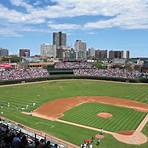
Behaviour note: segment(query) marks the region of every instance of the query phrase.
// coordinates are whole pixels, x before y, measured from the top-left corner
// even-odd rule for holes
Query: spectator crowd
[[[40,138],[40,139],[27,135],[24,133],[15,129],[13,129],[7,125],[2,123],[1,121],[0,124],[0,148],[63,148],[63,146],[53,143],[43,138]]]
[[[15,80],[26,79],[35,78],[48,77],[49,75],[48,71],[46,69],[40,68],[32,68],[22,69],[18,68],[20,69],[1,69],[0,72],[0,80]]]
[[[94,67],[92,63],[84,62],[59,62],[55,64],[55,68],[58,69],[90,69]]]
[[[94,66],[94,64],[87,62],[59,62],[55,64],[55,68],[58,69],[73,69],[74,75],[77,76],[91,76],[102,77],[119,78],[124,78],[133,79],[141,77],[146,77],[148,74],[139,72],[140,71],[132,70],[134,71],[129,71],[125,69],[114,68],[104,69],[99,69]]]
[[[125,69],[113,68],[103,69],[99,69],[94,66],[93,63],[85,62],[57,62],[54,66],[55,69],[69,69],[73,70],[74,75],[77,76],[90,76],[101,77],[120,78],[124,78],[133,79],[141,77],[146,78],[148,77],[148,73],[142,73],[138,71],[134,70],[133,71],[129,71]],[[26,68],[28,69],[23,68],[19,68],[17,69],[0,69],[0,80],[21,80],[39,78],[44,78],[49,77],[49,74],[47,69],[39,68]]]
[[[131,71],[131,72],[124,69],[74,69],[76,70],[72,70],[74,71],[74,75],[77,76],[93,76],[102,77],[106,77],[121,78],[126,78],[133,79],[137,78],[141,76],[141,73],[137,71]]]

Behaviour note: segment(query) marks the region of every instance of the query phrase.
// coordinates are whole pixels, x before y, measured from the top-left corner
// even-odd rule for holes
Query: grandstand
[[[20,124],[18,124],[9,120],[6,119],[2,117],[0,119],[0,148],[35,148],[39,147],[40,148],[65,148],[67,147],[65,144],[58,140],[54,137],[49,136],[39,131],[31,129],[27,127]]]
[[[55,76],[69,76],[77,78],[78,77],[95,77],[99,79],[100,78],[114,78],[133,79],[143,78],[147,78],[148,74],[147,72],[145,73],[134,70],[133,71],[129,71],[125,69],[113,68],[103,69],[99,69],[95,67],[93,63],[85,62],[58,62],[53,65],[46,66],[48,67],[46,68],[39,67],[29,68],[14,68],[10,67],[4,68],[5,67],[0,68],[0,81],[5,81],[20,80],[24,81],[27,80],[31,80],[38,79],[45,80],[45,78],[49,79]]]
[[[107,101],[109,101],[110,97],[115,97],[119,100],[120,98],[127,99],[134,99],[141,102],[147,102],[147,89],[145,85],[139,85],[139,87],[129,84],[124,85],[122,84],[115,84],[106,82],[86,81],[85,83],[84,79],[96,79],[124,81],[133,80],[129,82],[139,82],[137,81],[133,81],[142,77],[148,80],[147,77],[148,73],[142,73],[138,71],[129,71],[125,69],[114,68],[104,69],[99,69],[94,66],[93,63],[85,62],[59,62],[54,65],[50,65],[46,68],[44,67],[24,68],[4,67],[0,68],[0,84],[11,84],[16,83],[38,81],[54,79],[82,79],[84,80],[64,81],[66,82],[46,83],[24,84],[12,86],[5,86],[1,88],[0,121],[0,148],[12,148],[15,146],[21,148],[25,147],[32,148],[38,147],[63,148],[71,147],[76,148],[81,145],[81,147],[86,147],[82,143],[86,140],[90,140],[92,136],[96,138],[93,144],[95,145],[98,129],[104,129],[103,124],[112,118],[108,119],[100,124],[97,123],[99,111],[97,110],[99,105],[95,102],[89,104],[88,100],[94,96],[100,96],[107,96]],[[43,104],[53,101],[53,107],[44,108],[46,112],[50,109],[53,115],[53,110],[57,111],[67,100],[73,104],[78,101],[80,104],[79,97],[82,102],[82,96],[87,102],[86,106],[78,106],[81,108],[76,108],[73,106],[74,109],[68,110],[58,114],[58,118],[53,119],[54,114],[50,119],[44,118],[42,120],[43,115],[36,116],[35,111]],[[129,123],[126,128],[122,124],[117,127],[113,125],[117,123],[117,122],[109,124],[107,122],[105,129],[109,130],[109,132],[116,132],[124,130],[136,130],[136,127],[146,114],[139,114],[140,118],[137,116],[137,112],[127,109],[122,112],[127,112],[135,119],[131,121],[128,118]],[[118,108],[113,106],[115,104],[110,104],[114,107],[107,106],[100,104],[101,113],[109,113],[110,111],[114,113],[112,117],[116,117],[116,113],[121,113],[117,111]],[[125,122],[125,116],[121,116],[120,121]],[[87,111],[93,111],[97,108],[92,119],[92,113]],[[82,118],[83,114],[89,115],[89,117]],[[75,121],[75,115],[81,118]],[[94,122],[88,126],[85,122]],[[80,119],[89,119],[81,122],[80,123]],[[60,100],[61,104],[57,104],[58,99]],[[78,114],[75,114],[75,110],[78,111]],[[66,108],[71,106],[66,104]],[[137,118],[137,119],[133,117],[133,113]],[[85,126],[81,130],[81,125]],[[114,118],[113,120],[117,121],[119,120]],[[14,120],[15,122],[8,120],[9,119]],[[101,112],[103,108],[105,112]],[[93,132],[91,128],[95,128]],[[58,109],[55,109],[57,105]],[[116,131],[111,131],[113,129]],[[107,138],[102,140],[109,139]]]
[[[23,68],[19,68],[17,69],[1,69],[0,72],[0,80],[17,80],[26,79],[37,78],[48,77],[49,75],[48,71],[46,69],[40,68],[26,68],[28,69]]]

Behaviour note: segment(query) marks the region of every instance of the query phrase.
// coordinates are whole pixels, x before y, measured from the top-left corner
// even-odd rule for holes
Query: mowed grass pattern
[[[90,138],[96,134],[96,132],[89,130],[72,126],[67,125],[60,123],[47,120],[43,120],[43,119],[25,115],[21,113],[21,108],[25,108],[27,104],[29,107],[22,111],[31,111],[35,109],[47,101],[51,101],[56,99],[73,97],[74,96],[110,96],[134,100],[145,103],[148,103],[148,85],[135,84],[124,84],[108,82],[89,80],[64,80],[60,81],[59,80],[55,81],[51,81],[43,83],[39,83],[29,84],[14,86],[0,87],[0,114],[2,111],[4,116],[10,119],[31,127],[35,128],[56,136],[60,138],[68,141],[78,145],[83,142],[84,138]],[[108,148],[111,144],[113,148],[114,147],[123,148],[127,147],[134,148],[135,146],[129,145],[118,142],[113,138],[111,136],[107,136],[101,146],[101,148]],[[144,128],[144,132],[148,136],[148,128]],[[136,146],[141,148],[147,148],[147,144],[140,146]],[[10,107],[7,106],[9,101]],[[35,107],[32,103],[36,103]],[[134,123],[129,123],[132,124]]]
[[[12,107],[16,108],[17,107],[25,107],[26,105],[30,105],[28,109],[30,111],[34,109],[47,101],[57,99],[76,96],[108,96],[117,97],[125,99],[129,99],[134,100],[145,103],[148,103],[148,85],[139,85],[127,84],[113,83],[97,81],[81,80],[66,80],[64,81],[52,81],[44,83],[38,84],[32,84],[16,86],[10,86],[2,88],[1,86],[0,91],[0,105],[7,105],[8,102],[11,103]],[[36,106],[32,108],[32,102],[36,102]]]
[[[131,130],[135,130],[146,114],[146,113],[136,111],[132,109],[107,105],[95,103],[85,103],[70,110],[64,113],[64,116],[60,119],[64,120],[69,121],[80,124],[98,128],[102,128],[109,131],[120,131]],[[112,114],[114,116],[111,118],[106,119],[98,117],[97,118],[97,114],[103,112],[107,112]]]

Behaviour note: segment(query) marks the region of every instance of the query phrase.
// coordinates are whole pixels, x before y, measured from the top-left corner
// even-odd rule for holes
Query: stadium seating
[[[137,71],[131,71],[131,72],[124,69],[75,69],[74,71],[74,75],[77,76],[95,76],[102,77],[119,78],[123,78],[132,79],[139,78],[141,75],[141,73]]]
[[[48,77],[49,75],[48,71],[46,69],[40,68],[32,68],[24,69],[18,68],[20,69],[8,69],[10,70],[5,69],[1,70],[0,73],[0,80],[17,80],[26,79],[39,78]]]
[[[0,148],[64,148],[64,146],[62,145],[57,144],[47,140],[45,137],[42,137],[38,135],[34,135],[33,132],[28,131],[23,129],[18,126],[11,123],[10,122],[8,123],[0,119]]]

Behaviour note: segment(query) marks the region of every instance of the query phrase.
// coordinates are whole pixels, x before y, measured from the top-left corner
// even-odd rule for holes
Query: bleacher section
[[[57,143],[53,138],[51,140],[49,137],[38,135],[40,134],[36,133],[33,131],[28,130],[21,125],[12,123],[12,122],[2,119],[0,119],[0,148],[39,148],[37,147],[42,148],[64,148],[68,147],[66,145]]]
[[[145,73],[134,70],[133,71],[129,71],[125,69],[114,68],[100,69],[96,68],[93,63],[87,62],[58,62],[53,65],[46,66],[48,67],[46,68],[20,68],[14,69],[16,68],[4,69],[5,68],[0,69],[0,84],[15,84],[17,83],[28,82],[43,81],[55,79],[61,79],[65,78],[66,79],[84,79],[92,79],[107,80],[127,82],[142,82],[147,83],[148,81],[147,77],[148,73]]]

